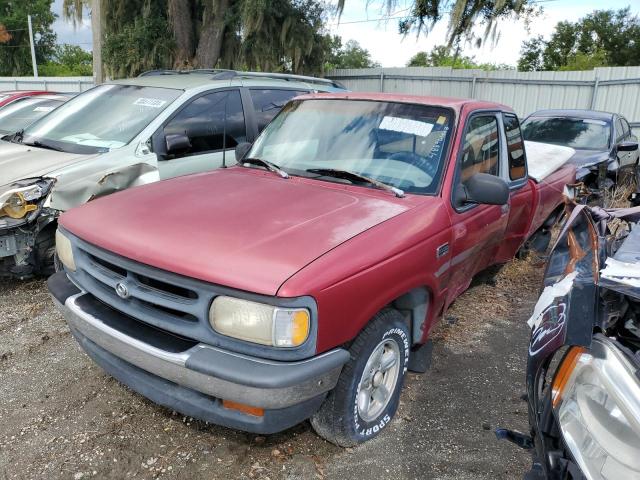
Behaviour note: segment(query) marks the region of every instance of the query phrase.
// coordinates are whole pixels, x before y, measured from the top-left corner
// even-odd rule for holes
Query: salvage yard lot
[[[458,299],[436,331],[433,367],[426,375],[408,374],[399,411],[389,429],[372,441],[352,449],[343,450],[317,437],[307,422],[285,432],[265,438],[195,421],[153,404],[104,374],[79,348],[50,300],[43,281],[0,283],[0,478],[199,478],[294,479],[323,478],[520,479],[530,464],[529,454],[495,438],[492,430],[497,426],[527,429],[526,403],[522,400],[528,331],[525,323],[536,301],[543,269],[533,261],[514,260],[504,267],[492,281],[491,275],[482,275],[467,292]]]

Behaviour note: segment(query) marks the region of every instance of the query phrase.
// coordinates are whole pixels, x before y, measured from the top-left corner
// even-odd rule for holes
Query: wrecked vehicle
[[[48,287],[78,342],[93,360],[114,377],[151,400],[189,416],[258,434],[278,432],[309,418],[317,433],[335,444],[349,447],[381,433],[395,415],[406,371],[426,372],[431,352],[430,332],[451,302],[469,287],[473,275],[493,264],[505,262],[562,207],[562,189],[576,177],[573,166],[561,166],[537,181],[530,177],[518,120],[510,108],[490,102],[387,94],[348,93],[305,96],[288,103],[252,145],[237,146],[238,166],[137,188],[86,204],[60,216],[56,251],[65,269],[49,278]]]
[[[522,129],[525,140],[564,146],[575,149],[575,154],[571,161],[577,168],[576,177],[578,182],[582,182],[591,190],[593,195],[601,196],[601,190],[615,185],[623,169],[628,169],[632,177],[636,173],[632,170],[637,168],[639,155],[638,150],[638,139],[632,132],[629,124],[625,118],[614,113],[586,110],[540,110],[528,116],[522,123]]]
[[[31,125],[0,141],[0,275],[24,278],[37,274],[53,273],[54,239],[57,219],[60,213],[95,198],[131,187],[181,175],[214,169],[234,160],[231,150],[239,143],[252,140],[290,98],[314,91],[342,90],[340,85],[329,80],[291,75],[212,70],[183,72],[173,71],[154,72],[137,78],[116,81],[98,86],[77,96]]]
[[[533,452],[533,466],[525,479],[576,480],[640,479],[640,224],[640,207],[608,210],[579,205],[574,208],[550,255],[544,278],[545,287],[529,321],[532,330],[527,363],[527,392],[531,435],[505,430],[496,431],[499,437],[508,439]]]
[[[23,97],[0,109],[0,135],[8,135],[25,128],[37,120],[69,100],[74,95],[66,94],[52,94],[48,95],[40,95],[28,97]]]

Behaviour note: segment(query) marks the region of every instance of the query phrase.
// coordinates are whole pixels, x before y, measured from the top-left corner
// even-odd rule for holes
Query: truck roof
[[[471,99],[447,97],[412,95],[389,93],[345,92],[333,92],[331,93],[321,93],[304,95],[296,98],[303,99],[319,98],[326,99],[338,99],[361,100],[380,101],[406,103],[420,104],[432,106],[438,106],[453,109],[457,114],[461,111],[463,107],[471,109],[490,109],[508,112],[513,112],[512,108],[498,103]]]

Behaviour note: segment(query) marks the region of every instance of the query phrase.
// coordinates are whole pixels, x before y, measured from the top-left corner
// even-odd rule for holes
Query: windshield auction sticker
[[[434,126],[433,124],[404,118],[385,116],[379,126],[380,129],[388,130],[413,135],[425,137],[430,134]]]
[[[134,103],[134,105],[146,107],[157,108],[161,108],[167,102],[164,100],[152,98],[142,98],[142,97],[137,99]]]

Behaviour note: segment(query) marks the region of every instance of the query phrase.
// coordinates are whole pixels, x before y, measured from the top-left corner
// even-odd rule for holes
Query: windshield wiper
[[[64,150],[60,148],[47,143],[43,143],[43,142],[37,140],[33,140],[33,141],[29,143],[23,142],[24,145],[28,145],[33,146],[40,148],[52,150],[61,152]]]
[[[20,129],[11,135],[7,135],[7,137],[10,137],[10,141],[14,143],[22,143],[24,135],[24,129]]]
[[[307,169],[306,172],[315,173],[324,176],[339,178],[355,182],[362,182],[370,184],[376,187],[393,193],[396,197],[403,198],[405,195],[404,191],[400,189],[357,173],[344,170],[324,168],[314,168],[312,169]]]
[[[243,158],[241,161],[242,164],[246,164],[262,166],[268,170],[272,172],[276,173],[280,176],[285,179],[289,178],[289,174],[285,171],[274,164],[268,161],[258,158]]]

